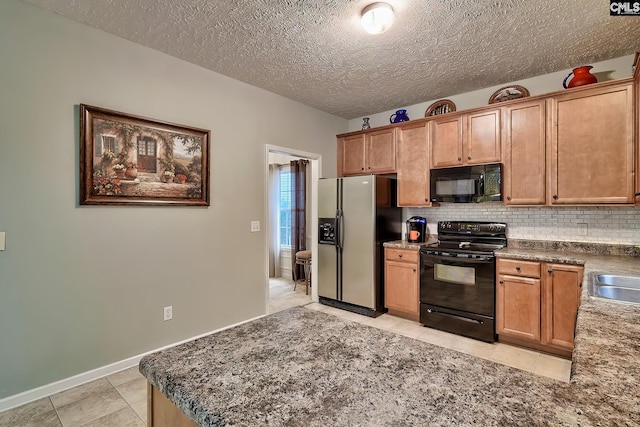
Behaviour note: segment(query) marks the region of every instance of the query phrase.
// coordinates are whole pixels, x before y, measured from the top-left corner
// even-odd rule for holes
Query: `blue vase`
[[[390,116],[390,123],[397,123],[410,120],[406,113],[406,110],[402,109],[400,109]]]

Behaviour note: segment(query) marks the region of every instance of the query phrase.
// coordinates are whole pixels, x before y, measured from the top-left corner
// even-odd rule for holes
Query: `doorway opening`
[[[267,314],[294,306],[301,305],[318,300],[314,277],[318,277],[313,255],[317,252],[317,188],[321,167],[321,155],[313,153],[305,152],[285,147],[266,145],[265,192],[266,208],[265,221],[267,265],[265,288],[267,305],[266,310]],[[293,176],[290,164],[291,160],[306,160],[306,170],[306,184],[304,188],[306,201],[304,205],[304,226],[303,236],[298,238],[304,242],[302,246],[311,253],[311,285],[307,296],[304,283],[294,284],[293,277],[295,254],[292,242],[295,231],[291,229],[291,216],[300,210],[292,210],[291,189]]]

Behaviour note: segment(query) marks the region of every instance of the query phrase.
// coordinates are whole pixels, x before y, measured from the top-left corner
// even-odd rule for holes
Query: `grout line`
[[[60,426],[64,427],[64,425],[58,411],[58,409],[54,403],[50,396],[47,396],[47,400],[48,398],[54,410]]]

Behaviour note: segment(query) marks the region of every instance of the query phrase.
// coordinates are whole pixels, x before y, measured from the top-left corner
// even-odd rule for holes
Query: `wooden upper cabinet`
[[[577,311],[580,304],[580,297],[582,289],[583,275],[584,270],[582,266],[555,264],[546,264],[546,277],[544,281],[542,297],[542,344],[549,345],[562,349],[573,350],[574,346],[574,336]]]
[[[365,157],[366,173],[387,173],[396,171],[396,128],[373,131],[365,133]]]
[[[441,118],[437,118],[429,122],[429,136],[431,147],[431,166],[434,168],[462,165],[463,117],[459,115],[452,116],[446,115]]]
[[[342,137],[338,137],[338,176],[358,175],[382,173],[391,173],[396,171],[396,128],[389,128],[380,130],[360,133]]]
[[[546,170],[545,99],[515,104],[504,108],[503,113],[503,161],[504,165],[503,174],[503,201],[505,205],[544,205],[546,201]]]
[[[463,135],[463,161],[467,164],[481,164],[501,162],[500,125],[500,109],[494,109],[465,115],[465,127]]]
[[[352,136],[346,137],[339,139],[339,168],[341,171],[341,175],[352,175],[365,173],[365,138],[364,133]]]
[[[421,122],[404,125],[398,128],[397,141],[397,181],[398,189],[397,198],[399,206],[407,206],[418,207],[431,206],[429,194],[429,182],[430,174],[428,154],[427,125],[425,122]]]
[[[478,112],[451,116],[447,114],[441,118],[437,118],[429,122],[429,132],[431,147],[431,167],[438,168],[454,166],[493,163],[501,161],[500,109],[493,109]]]
[[[634,202],[634,171],[633,86],[630,82],[596,87],[555,96],[548,100],[548,130],[550,141],[550,182],[548,199],[552,205],[561,204],[630,204]]]

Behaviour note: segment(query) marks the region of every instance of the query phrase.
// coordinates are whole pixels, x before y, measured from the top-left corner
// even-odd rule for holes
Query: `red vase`
[[[566,88],[571,88],[584,85],[592,84],[597,82],[597,78],[589,72],[593,67],[591,66],[583,66],[575,68],[564,80],[562,85]],[[573,77],[568,84],[566,82],[573,74]]]

